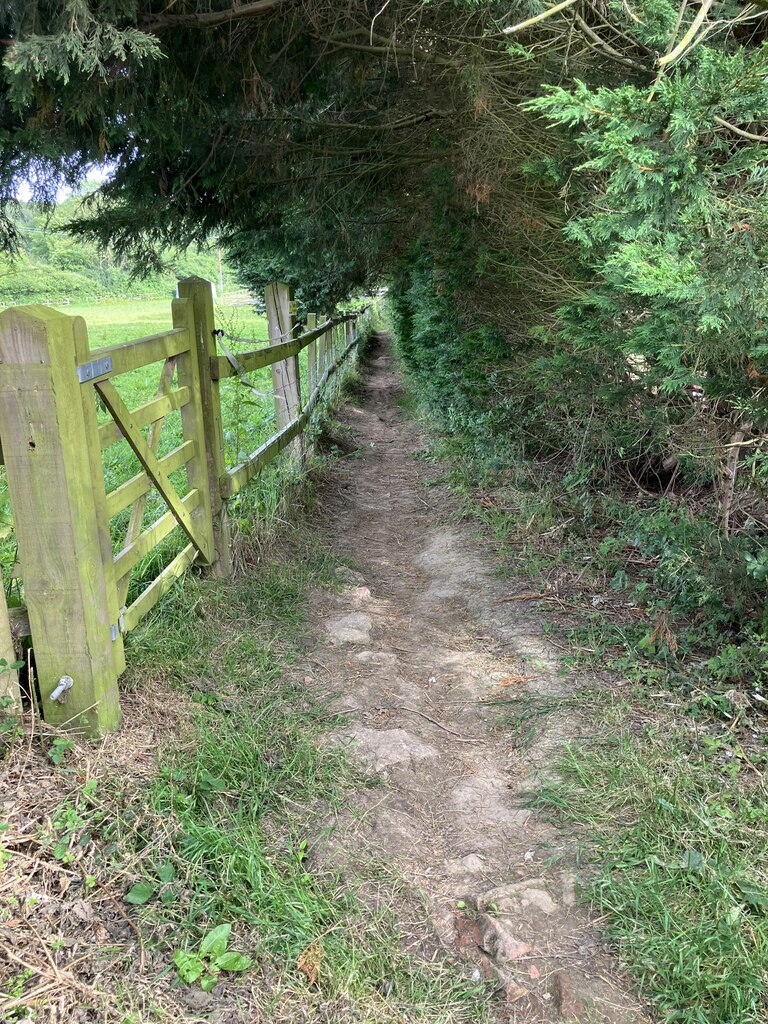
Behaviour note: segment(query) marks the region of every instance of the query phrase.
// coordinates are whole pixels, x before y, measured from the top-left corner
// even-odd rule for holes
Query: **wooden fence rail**
[[[360,336],[360,313],[308,318],[308,330],[299,335],[290,289],[279,282],[265,292],[270,342],[249,352],[220,355],[211,283],[192,277],[179,283],[178,298],[172,301],[172,329],[149,337],[91,350],[84,320],[43,306],[15,307],[0,313],[0,435],[19,553],[14,575],[22,577],[42,715],[49,722],[95,735],[117,728],[121,720],[117,680],[126,665],[122,637],[139,623],[190,565],[197,562],[219,577],[231,573],[231,548],[226,502],[304,432],[339,368],[355,349]],[[233,467],[226,466],[220,381],[272,367],[277,433]],[[130,600],[132,573],[174,530],[186,543],[142,590]],[[119,380],[136,369],[157,366],[156,396],[135,408],[128,407]],[[102,453],[126,441],[138,465],[138,472],[107,491]],[[160,446],[167,418],[180,413],[182,442],[160,456]],[[0,592],[0,658],[13,653],[4,593]],[[0,673],[0,694],[19,700],[16,677]],[[307,348],[307,399],[302,403],[298,357]],[[150,496],[159,497],[165,510],[147,522]]]

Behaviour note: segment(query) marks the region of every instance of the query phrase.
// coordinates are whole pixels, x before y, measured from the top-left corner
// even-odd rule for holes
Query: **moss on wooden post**
[[[83,321],[39,305],[6,310],[0,314],[0,430],[15,525],[44,719],[95,736],[119,727],[120,719],[116,666],[122,663],[122,643],[113,609],[116,601],[111,556],[104,562],[109,535],[103,475],[97,440],[95,459],[91,445],[98,436],[93,392],[84,395],[77,374],[78,352],[88,347]],[[74,681],[58,701],[50,700],[63,676]]]
[[[180,387],[189,387],[190,399],[182,408],[181,415],[184,441],[193,440],[197,446],[197,455],[185,465],[189,490],[198,489],[202,497],[201,505],[190,514],[197,531],[214,553],[213,563],[220,561],[216,552],[216,538],[213,526],[214,505],[212,491],[218,496],[216,503],[219,516],[225,513],[225,507],[221,499],[221,481],[219,477],[211,479],[208,471],[205,421],[203,413],[200,363],[196,355],[194,309],[193,300],[188,298],[178,298],[172,304],[173,327],[186,328],[190,338],[191,350],[178,356],[178,382]],[[214,383],[210,375],[210,360],[205,365],[208,386],[213,396]],[[219,410],[219,424],[221,424],[218,383],[212,405]],[[222,461],[222,477],[227,468]],[[216,571],[226,568],[229,573],[229,568],[226,564]],[[229,541],[227,537],[227,550],[229,553]]]
[[[318,379],[322,379],[328,365],[328,351],[332,334],[331,328],[320,337],[318,345]],[[332,317],[332,313],[322,314],[322,322],[328,322]]]
[[[191,299],[200,392],[200,406],[205,439],[208,491],[213,534],[214,556],[209,569],[214,576],[225,577],[232,573],[231,538],[226,506],[221,493],[222,484],[226,479],[226,471],[219,382],[211,377],[211,359],[217,357],[212,283],[197,277],[190,277],[178,282],[179,298]],[[173,317],[189,315],[179,307]]]

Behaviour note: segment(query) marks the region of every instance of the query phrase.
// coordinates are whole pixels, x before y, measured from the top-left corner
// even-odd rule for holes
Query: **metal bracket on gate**
[[[95,359],[87,363],[77,366],[76,370],[78,379],[80,383],[84,383],[111,372],[113,365],[112,356],[107,356]]]

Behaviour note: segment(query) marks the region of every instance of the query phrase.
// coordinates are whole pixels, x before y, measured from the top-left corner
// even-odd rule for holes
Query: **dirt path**
[[[316,625],[327,640],[312,656],[314,674],[338,693],[348,724],[334,739],[351,744],[356,755],[385,785],[361,792],[353,812],[361,837],[423,895],[434,929],[445,947],[467,961],[462,968],[472,975],[497,977],[506,1000],[501,1019],[527,1022],[572,1019],[635,1023],[646,1019],[583,910],[575,905],[576,874],[565,837],[527,806],[564,737],[579,733],[573,712],[546,715],[532,742],[520,743],[524,733],[508,716],[569,694],[574,682],[559,675],[556,653],[542,640],[535,610],[524,601],[501,601],[516,589],[494,577],[492,562],[465,526],[449,521],[450,499],[444,489],[425,486],[435,469],[413,457],[421,446],[415,425],[400,414],[396,401],[400,386],[388,339],[381,336],[369,358],[357,405],[349,405],[344,414],[360,452],[343,460],[321,489],[319,506],[330,543],[363,571],[342,570],[343,594],[323,593]],[[515,702],[501,706],[488,703],[511,693]]]

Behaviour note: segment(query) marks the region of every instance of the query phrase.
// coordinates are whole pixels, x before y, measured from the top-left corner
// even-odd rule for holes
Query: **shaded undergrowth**
[[[534,799],[572,833],[578,856],[589,864],[590,885],[582,892],[656,1015],[675,1024],[755,1024],[766,1019],[768,923],[768,794],[766,790],[765,641],[759,625],[764,594],[749,557],[756,540],[744,533],[725,540],[705,509],[690,509],[677,498],[591,490],[586,479],[563,479],[553,468],[524,461],[511,442],[484,446],[482,430],[447,431],[444,418],[425,410],[420,381],[412,379],[406,409],[424,420],[431,437],[421,457],[443,467],[435,482],[448,483],[457,499],[457,515],[475,521],[498,557],[498,576],[508,581],[513,598],[537,601],[545,635],[561,654],[562,673],[579,677],[578,689],[558,702],[523,693],[504,700],[504,719],[515,747],[527,749],[550,714],[577,716],[588,738],[567,746]]]

